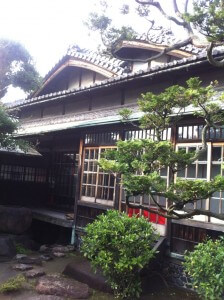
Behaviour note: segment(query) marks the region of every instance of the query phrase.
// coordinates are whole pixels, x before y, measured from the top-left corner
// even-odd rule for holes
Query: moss
[[[5,293],[19,290],[20,289],[21,289],[26,281],[25,277],[21,274],[16,276],[12,278],[11,278],[5,282],[0,285],[0,293]]]

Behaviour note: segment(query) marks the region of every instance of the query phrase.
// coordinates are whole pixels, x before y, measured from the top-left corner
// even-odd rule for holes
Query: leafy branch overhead
[[[121,1],[120,8],[120,13],[124,16],[120,17],[125,20],[126,15],[131,15],[132,21],[122,26],[118,26],[114,25],[111,11],[112,5],[112,1],[102,1],[101,13],[91,13],[86,23],[90,30],[99,32],[103,43],[106,48],[105,52],[108,52],[115,57],[120,58],[116,51],[119,47],[122,40],[135,40],[139,34],[144,34],[150,43],[150,31],[157,31],[161,29],[161,19],[157,17],[157,12],[166,20],[183,31],[183,39],[170,45],[168,45],[158,53],[144,59],[144,62],[154,60],[171,51],[182,47],[191,44],[197,47],[203,48],[207,47],[207,56],[210,63],[215,66],[220,67],[224,67],[224,60],[217,60],[213,57],[212,52],[213,48],[223,44],[224,40],[224,0],[186,0],[182,1],[174,0],[163,1],[147,0],[134,0],[130,2]],[[136,17],[141,17],[140,24],[144,24],[140,27],[133,26],[133,17],[138,22]],[[132,61],[136,59],[122,57],[122,60]],[[189,9],[191,3],[194,9]],[[158,18],[160,23],[157,22]]]
[[[5,39],[0,39],[0,99],[4,97],[10,85],[15,87],[19,87],[27,93],[29,93],[36,89],[41,83],[41,78],[36,70],[31,57],[27,51],[20,43],[13,41]],[[18,147],[26,151],[28,146],[29,146],[27,142],[20,140],[14,139],[13,134],[16,130],[18,126],[18,120],[14,117],[10,115],[8,111],[4,105],[0,103],[0,148],[9,149],[7,150],[15,149]]]
[[[16,130],[18,126],[18,121],[19,120],[14,117],[9,115],[7,109],[4,105],[0,103],[0,147],[1,149],[12,150],[19,148],[21,150],[27,151],[29,147],[29,143],[23,140],[15,139],[13,135],[13,134]]]
[[[41,81],[41,77],[36,70],[31,57],[27,50],[19,43],[17,42],[5,39],[0,39],[0,99],[5,95],[9,86],[12,85],[15,87],[19,87],[27,93],[29,93],[36,89],[40,85]]]
[[[130,203],[130,197],[140,195],[149,195],[151,200],[158,209],[158,214],[168,218],[179,219],[191,217],[199,214],[216,217],[220,219],[224,219],[224,215],[216,214],[210,211],[198,209],[194,209],[194,203],[205,200],[215,192],[220,190],[224,190],[224,177],[217,176],[209,182],[202,180],[191,180],[177,179],[176,174],[202,157],[207,155],[207,151],[206,132],[209,127],[219,127],[223,122],[223,114],[221,107],[223,100],[223,95],[218,95],[214,90],[216,83],[211,83],[208,87],[203,87],[199,78],[192,78],[187,81],[187,87],[176,85],[168,88],[163,92],[157,95],[150,92],[142,95],[138,102],[140,110],[144,112],[143,116],[140,120],[140,126],[145,129],[153,129],[155,134],[152,139],[148,139],[121,141],[117,142],[117,150],[113,150],[106,152],[100,162],[100,166],[105,170],[122,175],[121,182],[126,192],[126,202],[129,207],[137,207],[155,213],[155,211],[147,205],[141,205]],[[183,150],[176,151],[171,142],[162,140],[164,130],[175,124],[183,115],[186,110],[190,105],[193,108],[197,117],[204,123],[201,135],[201,145],[198,150],[187,153]],[[167,199],[168,206],[165,208],[160,205],[157,196],[159,196]],[[166,181],[161,174],[168,173],[170,183],[168,187]],[[122,114],[127,122],[130,117],[128,111],[123,111]],[[182,209],[181,213],[177,212]]]

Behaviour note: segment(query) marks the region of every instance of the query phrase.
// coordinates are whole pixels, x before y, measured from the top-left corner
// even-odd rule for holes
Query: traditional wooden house
[[[218,79],[220,90],[224,86],[223,71],[209,64],[203,51],[192,46],[183,47],[165,54],[161,57],[147,64],[146,59],[157,53],[175,41],[173,36],[167,32],[158,36],[151,36],[151,42],[139,38],[134,41],[123,41],[118,47],[116,54],[121,59],[111,59],[86,50],[79,51],[71,49],[54,67],[46,76],[41,88],[29,98],[10,104],[11,112],[17,111],[21,123],[17,135],[34,143],[42,156],[25,159],[21,156],[11,159],[9,154],[0,163],[0,182],[14,184],[15,188],[4,188],[4,196],[1,200],[2,203],[27,205],[33,208],[34,215],[37,219],[67,227],[74,227],[77,234],[100,213],[112,208],[127,211],[130,215],[134,212],[126,207],[124,201],[124,193],[112,175],[102,171],[96,163],[105,150],[117,146],[115,141],[151,137],[153,132],[122,124],[118,111],[125,107],[133,109],[132,121],[137,122],[142,113],[138,111],[137,100],[141,93],[149,91],[157,93],[174,84],[184,84],[187,79],[193,76],[199,76],[206,85],[213,80]],[[169,230],[171,253],[182,254],[185,249],[190,249],[207,234],[216,235],[224,230],[224,226],[218,220],[201,216],[191,220],[173,221]],[[208,150],[206,155],[177,176],[191,179],[198,178],[209,180],[214,176],[222,172],[221,167],[224,154],[224,129],[209,128],[208,137]],[[189,110],[179,124],[164,131],[164,139],[170,139],[178,147],[185,148],[187,152],[197,148],[199,144],[202,125]],[[216,212],[224,212],[224,193],[217,192],[211,199],[207,199],[205,206]],[[142,211],[141,213],[153,223],[162,236],[167,234],[167,224],[164,218]],[[147,197],[136,197],[131,200],[154,206]],[[74,221],[67,221],[65,214],[74,212]],[[213,54],[217,57],[222,57],[224,53],[221,49]],[[165,206],[167,201],[161,197],[160,204]],[[163,177],[167,176],[165,171]]]

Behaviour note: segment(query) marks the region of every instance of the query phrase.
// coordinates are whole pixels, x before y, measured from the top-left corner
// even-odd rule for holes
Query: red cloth
[[[165,217],[160,216],[155,213],[149,213],[148,211],[144,210],[143,211],[143,216],[151,222],[157,224],[165,225],[166,221],[165,222]],[[139,209],[128,208],[128,216],[131,217],[134,215],[137,217],[139,217]],[[154,210],[156,210],[155,208]]]

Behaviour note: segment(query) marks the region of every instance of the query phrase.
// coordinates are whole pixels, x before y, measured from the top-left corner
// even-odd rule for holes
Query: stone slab
[[[74,260],[74,262],[68,264],[63,272],[63,274],[64,274],[75,279],[76,280],[86,284],[90,287],[107,293],[112,293],[112,291],[110,287],[106,282],[105,278],[99,271],[96,273],[93,272],[90,262],[82,258],[78,259],[80,260]]]

